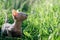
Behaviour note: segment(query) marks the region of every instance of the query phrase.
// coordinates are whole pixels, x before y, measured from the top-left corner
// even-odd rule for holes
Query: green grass
[[[28,13],[28,17],[27,20],[24,21],[22,25],[23,31],[23,32],[25,36],[22,37],[22,40],[60,40],[60,0],[24,0],[26,1],[22,0],[16,0],[18,1],[14,0],[7,0],[3,1],[5,0],[0,0],[0,28],[1,26],[4,22],[5,15],[3,14],[6,13],[8,14],[8,17],[9,23],[13,23],[12,14],[12,12],[11,12],[13,8],[17,10],[25,12],[27,15]],[[19,40],[19,38],[16,39]],[[11,40],[12,40],[12,39],[11,38]]]

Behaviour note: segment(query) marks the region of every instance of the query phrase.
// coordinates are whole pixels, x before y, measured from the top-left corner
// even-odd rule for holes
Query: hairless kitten
[[[4,37],[6,36],[13,37],[22,37],[22,26],[21,28],[22,23],[26,18],[27,20],[27,14],[25,14],[22,12],[17,12],[17,11],[13,9],[12,12],[13,17],[14,21],[14,23],[12,24],[8,24],[10,23],[6,22],[2,25],[1,32],[1,36],[5,36]]]

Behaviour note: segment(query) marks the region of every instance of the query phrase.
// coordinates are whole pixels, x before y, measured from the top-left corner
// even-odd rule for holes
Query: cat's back
[[[5,23],[1,26],[7,28],[12,25],[8,23]]]
[[[11,24],[7,23],[4,23],[2,26],[2,30],[7,30],[10,26],[11,28]]]

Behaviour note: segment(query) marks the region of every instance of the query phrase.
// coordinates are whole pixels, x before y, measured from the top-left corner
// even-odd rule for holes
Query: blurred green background
[[[5,14],[3,13],[7,13],[8,15],[8,21],[9,23],[13,23],[14,22],[12,16],[12,9],[15,9],[20,11],[21,13],[21,11],[26,13],[27,15],[28,13],[28,17],[27,20],[24,21],[22,25],[22,29],[24,34],[22,38],[22,40],[60,40],[60,0],[0,0],[0,30],[1,28],[1,27],[4,22],[5,18]],[[6,40],[4,39],[9,40],[20,40],[20,38],[14,38],[16,39],[10,38],[7,39],[5,38],[6,39],[2,38],[2,40]],[[1,36],[0,38],[1,40]]]

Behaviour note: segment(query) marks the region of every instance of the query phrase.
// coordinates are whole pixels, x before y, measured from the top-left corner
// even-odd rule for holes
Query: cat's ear
[[[15,16],[19,15],[18,14],[18,13],[14,8],[12,11],[12,15]]]

